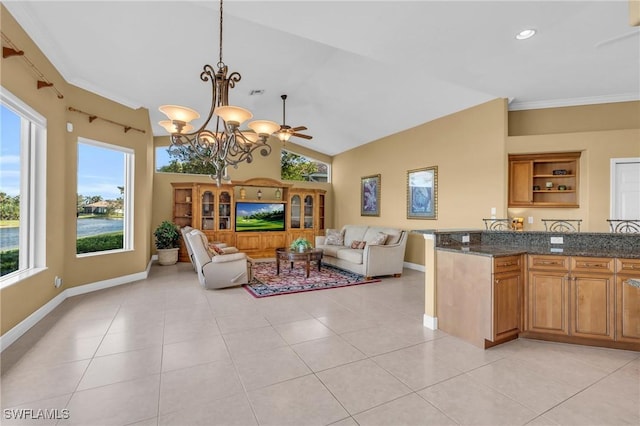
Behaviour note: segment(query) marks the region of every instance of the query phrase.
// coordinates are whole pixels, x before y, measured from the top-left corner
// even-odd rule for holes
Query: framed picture
[[[432,167],[410,170],[407,173],[407,219],[437,219],[437,165]]]
[[[376,175],[361,177],[361,216],[380,216],[380,200],[381,174]]]

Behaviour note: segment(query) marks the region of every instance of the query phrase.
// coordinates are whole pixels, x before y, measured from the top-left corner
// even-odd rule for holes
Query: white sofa
[[[315,247],[323,250],[323,262],[363,275],[368,278],[376,276],[391,275],[399,277],[402,272],[408,233],[402,229],[394,228],[360,225],[346,225],[340,230],[344,240],[342,245],[326,244],[327,237],[319,236],[315,238]],[[368,243],[374,241],[382,232],[388,236],[383,244],[373,245]],[[366,242],[364,248],[350,248],[354,241]]]

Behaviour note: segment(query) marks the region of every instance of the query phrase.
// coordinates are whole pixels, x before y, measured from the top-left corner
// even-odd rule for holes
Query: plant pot
[[[157,249],[158,257],[158,263],[161,265],[173,265],[177,263],[178,259],[178,254],[179,248],[172,248],[168,249]]]

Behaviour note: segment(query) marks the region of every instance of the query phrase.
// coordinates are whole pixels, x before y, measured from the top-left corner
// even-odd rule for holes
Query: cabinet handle
[[[545,265],[561,265],[561,263],[554,261],[541,261],[538,263]]]
[[[509,263],[500,264],[497,266],[504,267],[513,266],[517,265],[517,263],[511,262]]]
[[[500,279],[495,279],[495,284],[499,284],[500,283]]]

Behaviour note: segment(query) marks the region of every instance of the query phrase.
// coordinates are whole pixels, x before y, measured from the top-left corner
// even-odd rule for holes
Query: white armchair
[[[222,288],[244,284],[248,282],[248,264],[249,258],[243,253],[234,253],[211,256],[205,245],[205,241],[199,234],[192,231],[185,235],[191,246],[193,254],[193,259],[200,282],[202,286],[208,289],[215,289]]]
[[[194,261],[193,258],[193,251],[191,247],[191,244],[187,238],[187,234],[191,232],[194,229],[190,226],[185,226],[181,228],[181,232],[184,243],[185,246],[190,260],[194,269],[195,270],[196,270],[196,266]]]

